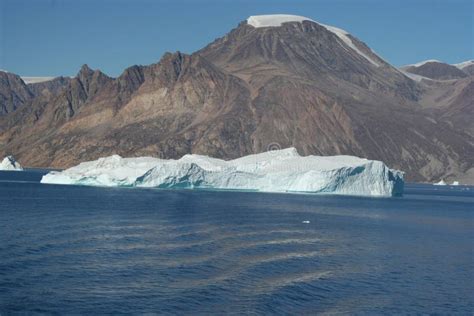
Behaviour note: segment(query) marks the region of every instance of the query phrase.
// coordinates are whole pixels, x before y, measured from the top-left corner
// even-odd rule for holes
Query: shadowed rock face
[[[20,76],[8,72],[0,71],[0,116],[13,112],[22,105],[35,98],[42,95],[55,95],[60,93],[62,89],[67,86],[71,79],[66,77],[58,77],[51,80],[28,84],[25,83]]]
[[[26,102],[15,111],[0,119],[0,153],[12,153],[26,166],[69,167],[83,161],[113,154],[125,156],[159,156],[165,158],[177,158],[189,152],[228,159],[276,148],[296,147],[300,153],[325,155],[348,154],[381,160],[391,167],[406,170],[408,181],[432,181],[442,177],[449,180],[473,168],[474,139],[463,129],[453,127],[449,110],[440,114],[428,106],[420,106],[419,101],[428,89],[410,79],[374,54],[364,43],[351,36],[353,44],[361,51],[375,61],[375,65],[345,44],[336,35],[317,23],[305,21],[285,23],[281,27],[255,28],[243,22],[234,30],[194,54],[166,53],[158,63],[147,66],[132,66],[115,79],[86,66],[62,88],[50,93],[42,93]],[[459,111],[465,111],[462,104]]]
[[[33,93],[29,90],[27,86],[19,76],[8,72],[0,71],[0,116],[13,112],[27,101],[34,97]]]
[[[71,78],[61,76],[51,80],[34,83],[26,84],[31,93],[36,97],[36,96],[52,94],[59,94],[61,90],[67,86],[71,80]]]
[[[418,75],[432,79],[437,80],[445,80],[466,78],[470,75],[464,71],[459,69],[455,66],[444,63],[438,62],[432,61],[434,62],[427,62],[419,66],[409,66],[404,68],[405,71]]]

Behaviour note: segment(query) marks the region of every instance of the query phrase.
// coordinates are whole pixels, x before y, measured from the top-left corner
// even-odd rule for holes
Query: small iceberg
[[[22,171],[23,169],[19,163],[15,160],[13,156],[6,156],[0,164],[0,171]]]
[[[442,178],[439,182],[432,184],[434,185],[443,186],[447,185],[447,184]]]
[[[227,161],[206,156],[190,154],[176,160],[167,160],[149,157],[133,158],[123,158],[117,155],[83,163],[60,172],[54,171],[42,177],[41,183],[104,186],[123,186],[165,188],[248,190],[266,192],[289,192],[334,194],[368,196],[395,196],[402,195],[404,186],[403,172],[390,169],[382,162],[350,156],[300,156],[294,147],[286,149],[245,156],[237,159]]]
[[[459,184],[459,182],[457,181],[453,181],[451,185],[454,186],[458,186]]]

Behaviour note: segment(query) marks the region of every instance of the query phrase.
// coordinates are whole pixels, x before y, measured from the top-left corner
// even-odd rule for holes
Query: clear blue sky
[[[157,62],[166,51],[180,51],[190,53],[204,46],[216,38],[225,34],[250,15],[280,13],[304,15],[322,23],[340,27],[348,31],[366,43],[388,61],[397,66],[416,62],[427,59],[437,59],[450,63],[473,59],[474,43],[473,7],[474,0],[351,0],[272,0],[176,0],[172,1],[128,0],[0,0],[0,68],[25,76],[75,75],[82,64],[87,63],[93,68],[98,68],[112,76],[118,76],[123,69],[134,64],[148,64]]]

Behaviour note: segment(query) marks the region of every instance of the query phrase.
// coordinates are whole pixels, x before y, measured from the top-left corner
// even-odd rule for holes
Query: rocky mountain
[[[425,61],[411,66],[407,66],[400,68],[407,74],[417,81],[421,92],[419,96],[419,104],[432,112],[436,118],[448,122],[453,128],[457,128],[474,136],[474,124],[471,122],[474,117],[474,77],[470,72],[474,64],[472,61],[451,65],[437,61]]]
[[[361,41],[341,29],[324,25],[303,17],[285,16],[256,16],[244,21],[226,35],[193,54],[166,53],[157,64],[129,67],[116,79],[84,65],[76,76],[54,91],[39,93],[12,112],[0,118],[0,156],[13,153],[24,165],[57,167],[62,168],[106,155],[139,156],[146,155],[176,158],[190,152],[225,158],[232,158],[276,148],[296,147],[300,154],[334,155],[347,154],[381,160],[391,167],[406,170],[408,181],[433,181],[442,177],[448,180],[473,173],[474,139],[468,131],[473,122],[467,122],[467,127],[456,126],[450,119],[459,114],[438,111],[432,106],[421,105],[429,89],[386,62]],[[472,113],[472,105],[454,99],[446,105],[456,113]],[[469,99],[468,82],[464,88]]]
[[[431,79],[438,80],[445,80],[466,78],[470,75],[458,67],[435,60],[429,60],[427,61],[421,62],[413,65],[409,65],[401,68],[403,70],[410,73]]]
[[[4,71],[0,71],[0,116],[13,112],[19,107],[31,100],[41,95],[46,94],[54,95],[59,93],[67,84],[71,79],[67,77],[48,78],[38,77],[21,77],[15,74]]]
[[[59,94],[60,90],[67,86],[71,79],[72,78],[60,76],[49,80],[33,82],[26,85],[30,91],[34,96],[38,96],[44,94]]]
[[[0,116],[13,112],[27,101],[33,98],[34,96],[22,79],[17,75],[4,71],[0,71]]]
[[[474,60],[470,60],[461,63],[455,64],[456,67],[464,72],[469,75],[474,75]]]

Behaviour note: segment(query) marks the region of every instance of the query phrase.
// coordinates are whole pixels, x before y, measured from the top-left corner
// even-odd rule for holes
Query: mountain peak
[[[93,70],[86,64],[83,64],[81,67],[79,72],[82,73],[87,73],[91,72],[92,74]]]
[[[419,62],[414,64],[410,64],[403,67],[420,67],[426,64],[431,63],[444,63],[444,62],[434,59],[430,59],[428,60],[421,61]]]
[[[92,70],[87,64],[83,64],[85,65],[82,65],[76,77],[77,78],[83,83],[84,83],[88,82],[93,75],[94,74],[94,70]]]
[[[466,78],[469,74],[465,72],[460,68],[455,65],[451,65],[437,60],[431,59],[414,64],[402,67],[401,69],[406,72],[423,77],[434,80],[447,80]]]
[[[364,58],[374,66],[379,67],[381,58],[377,55],[374,59],[372,55],[376,54],[372,51],[368,54],[362,51],[354,41],[355,39],[350,33],[340,28],[320,23],[307,17],[295,15],[281,14],[275,14],[273,15],[263,15],[251,16],[246,20],[248,25],[250,25],[256,28],[277,27],[281,27],[283,23],[296,22],[301,23],[305,21],[317,24],[333,34],[349,48]]]

